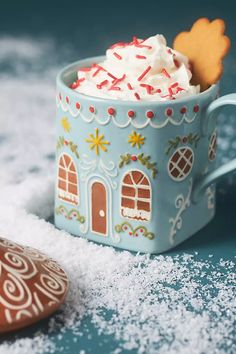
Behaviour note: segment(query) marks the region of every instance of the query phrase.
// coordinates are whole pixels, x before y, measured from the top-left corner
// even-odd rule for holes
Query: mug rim
[[[106,104],[111,103],[109,104],[124,106],[128,106],[132,105],[136,107],[151,106],[169,106],[187,103],[195,100],[200,99],[206,96],[211,95],[211,93],[215,91],[216,87],[219,87],[219,81],[215,84],[213,84],[206,90],[197,94],[192,95],[183,97],[175,100],[157,101],[137,101],[98,97],[81,93],[70,88],[65,82],[65,77],[70,74],[76,71],[80,67],[84,67],[89,64],[101,61],[105,59],[105,56],[96,56],[94,57],[90,57],[83,59],[81,59],[71,63],[59,71],[56,79],[57,87],[62,87],[64,92],[65,92],[71,97],[73,95],[75,99],[81,99],[85,101],[92,101],[97,103]]]

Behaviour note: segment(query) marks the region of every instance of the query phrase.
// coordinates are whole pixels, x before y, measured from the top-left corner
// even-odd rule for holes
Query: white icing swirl
[[[134,37],[133,41],[129,43],[118,43],[114,45],[106,51],[106,58],[103,62],[96,64],[86,69],[81,68],[78,72],[78,80],[71,85],[72,88],[81,93],[92,96],[106,98],[134,101],[163,101],[176,99],[180,97],[187,96],[199,93],[201,87],[191,85],[190,82],[192,76],[187,57],[172,49],[167,47],[165,38],[161,35],[157,35],[144,40],[138,39]]]

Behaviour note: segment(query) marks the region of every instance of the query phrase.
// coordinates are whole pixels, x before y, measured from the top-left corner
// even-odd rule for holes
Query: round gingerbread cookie
[[[6,239],[0,238],[0,333],[8,332],[28,326],[50,315],[57,310],[64,301],[68,290],[68,278],[64,270],[60,267],[58,263],[37,250],[27,247],[21,246]]]

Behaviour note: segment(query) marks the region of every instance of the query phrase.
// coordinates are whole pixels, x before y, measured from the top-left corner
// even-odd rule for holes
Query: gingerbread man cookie
[[[210,86],[218,81],[222,75],[223,69],[222,60],[228,52],[230,47],[230,39],[224,35],[225,25],[224,21],[220,19],[216,19],[211,22],[206,18],[199,18],[193,25],[189,32],[182,32],[177,35],[174,41],[173,48],[188,57],[192,66],[192,72],[193,76],[191,82],[195,85],[200,84],[202,92]]]

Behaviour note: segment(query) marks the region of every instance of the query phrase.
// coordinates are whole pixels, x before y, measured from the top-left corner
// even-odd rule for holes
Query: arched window
[[[60,156],[58,170],[58,197],[63,200],[69,203],[77,205],[79,201],[78,196],[79,198],[78,191],[78,179],[75,165],[72,158],[68,155],[64,153]]]
[[[122,182],[121,191],[121,215],[128,218],[132,219],[149,221],[151,218],[151,186],[147,176],[142,172],[138,170],[132,170],[125,175]]]

